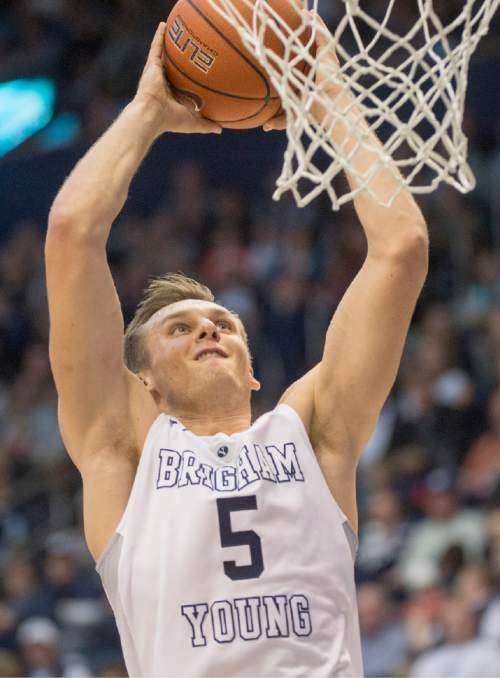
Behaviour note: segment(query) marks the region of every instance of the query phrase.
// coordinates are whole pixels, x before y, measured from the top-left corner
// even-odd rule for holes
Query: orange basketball
[[[245,48],[236,30],[213,9],[208,0],[179,0],[167,19],[164,61],[167,77],[174,90],[190,97],[197,105],[203,116],[218,123],[223,127],[240,129],[259,127],[279,113],[281,106],[280,98],[270,82],[266,72],[255,57]],[[299,30],[301,19],[290,0],[267,0],[292,30]],[[274,31],[267,26],[264,36],[265,47],[273,50],[280,58],[284,53],[284,46]],[[251,20],[252,11],[243,0],[231,0],[245,20]],[[309,27],[304,27],[299,38],[305,46],[312,35]],[[304,60],[297,68],[305,72],[309,65]]]

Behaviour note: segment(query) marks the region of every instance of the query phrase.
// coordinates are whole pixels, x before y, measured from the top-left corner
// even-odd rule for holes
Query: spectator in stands
[[[278,272],[283,266],[281,249],[279,239],[279,224],[268,217],[259,217],[255,218],[251,228],[251,240],[247,257],[247,272],[250,280],[255,284],[264,284]]]
[[[415,661],[410,672],[411,678],[464,678],[469,678],[480,676],[487,678],[497,678],[500,674],[500,648],[489,639],[477,638],[477,616],[462,600],[450,597],[445,606],[442,617],[443,644],[425,653]]]
[[[393,400],[395,412],[391,444],[394,448],[403,445],[419,445],[425,450],[429,463],[454,469],[468,422],[468,411],[473,402],[475,387],[471,376],[458,364],[456,338],[451,339],[444,333],[446,328],[438,328],[433,325],[432,330],[424,333],[414,332],[403,360],[398,386]]]
[[[19,371],[8,396],[0,409],[0,425],[3,430],[3,441],[5,452],[14,459],[42,467],[63,458],[64,448],[59,431],[57,420],[55,392],[50,371],[46,346],[38,342],[33,342],[26,348]]]
[[[444,590],[440,585],[414,592],[403,606],[403,617],[409,645],[408,660],[421,654],[436,645],[441,635],[441,618],[447,598]]]
[[[305,280],[292,272],[283,272],[272,281],[267,290],[266,310],[263,316],[263,331],[267,341],[277,351],[283,370],[283,382],[280,386],[292,383],[304,373],[305,351],[305,309],[306,289]]]
[[[21,557],[11,560],[4,570],[2,580],[4,600],[14,615],[17,624],[30,617],[39,616],[54,618],[54,610],[52,598],[44,587],[42,587],[39,575],[33,561],[25,558]]]
[[[216,290],[223,288],[227,281],[247,268],[246,264],[247,250],[236,227],[228,223],[224,223],[214,228],[211,234],[208,248],[200,264],[200,269],[205,280]]]
[[[358,555],[356,562],[358,581],[373,580],[381,577],[394,566],[398,558],[406,536],[408,525],[402,514],[400,498],[397,493],[389,489],[381,489],[368,495],[366,502],[366,515],[360,530]]]
[[[70,532],[52,533],[47,542],[45,558],[43,564],[44,584],[56,605],[62,601],[69,599],[98,599],[101,594],[101,585],[81,540]],[[87,561],[82,564],[81,557],[84,552]]]
[[[458,573],[455,579],[453,590],[455,596],[461,600],[474,612],[481,616],[488,605],[493,592],[492,587],[491,574],[488,569],[481,561],[477,562],[463,567]]]
[[[21,664],[16,654],[8,650],[0,649],[0,676],[7,678],[22,678],[23,674]]]
[[[15,614],[9,606],[2,601],[0,604],[0,651],[16,651],[18,648],[16,638],[17,619]]]
[[[404,627],[399,623],[382,585],[374,583],[367,583],[358,587],[358,605],[364,670],[367,677],[374,676],[390,676],[395,674],[404,662],[408,649],[408,644]]]
[[[496,491],[497,503],[492,503],[485,514],[485,523],[486,535],[488,546],[491,551],[500,550],[500,488]],[[500,584],[500,567],[498,573],[498,580]]]
[[[498,253],[491,249],[483,248],[475,254],[474,261],[473,279],[466,289],[464,296],[460,300],[458,310],[459,319],[460,323],[469,327],[473,327],[484,321],[488,313],[500,303],[500,261]]]
[[[487,605],[481,620],[479,634],[481,637],[490,639],[500,645],[500,594],[499,594],[490,601]]]
[[[487,552],[487,562],[492,580],[493,588],[481,619],[480,630],[480,635],[484,637],[493,639],[500,644],[500,504],[494,505],[487,511],[486,518]]]
[[[468,330],[466,335],[467,349],[478,386],[479,395],[483,398],[489,395],[490,391],[500,384],[500,303],[499,303],[484,316],[478,326]]]
[[[22,623],[17,632],[17,636],[24,668],[23,675],[32,678],[38,678],[63,675],[62,667],[60,662],[59,649],[60,632],[54,622],[47,618],[41,617],[31,617]]]
[[[481,511],[462,507],[455,493],[451,475],[444,469],[435,469],[428,474],[425,485],[422,500],[424,519],[411,527],[398,564],[399,575],[404,586],[411,590],[427,587],[437,583],[439,576],[439,560],[452,545],[461,546],[467,558],[475,559],[481,556],[485,541],[484,528],[484,517]]]
[[[459,488],[466,498],[481,501],[489,499],[500,482],[500,386],[491,393],[488,403],[488,429],[473,443],[466,456],[460,471]]]
[[[24,669],[23,676],[31,678],[41,678],[57,676],[61,678],[86,678],[92,675],[90,670],[84,659],[79,653],[69,652],[64,653],[61,644],[61,637],[60,630],[52,620],[42,617],[31,617],[21,624],[17,632],[18,643],[21,651],[21,657]]]
[[[0,455],[0,567],[7,563],[13,552],[26,544],[29,536],[29,528],[27,520],[22,513],[16,506],[16,497],[11,475],[12,469],[12,465],[6,455]]]

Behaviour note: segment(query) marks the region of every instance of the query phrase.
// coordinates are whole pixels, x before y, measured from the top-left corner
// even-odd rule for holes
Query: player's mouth
[[[210,358],[217,357],[227,358],[229,356],[222,349],[218,348],[212,348],[208,349],[205,349],[198,352],[195,357],[195,360],[199,361],[200,360],[206,360]]]

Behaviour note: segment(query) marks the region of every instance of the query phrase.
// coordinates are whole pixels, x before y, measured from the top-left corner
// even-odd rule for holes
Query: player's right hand
[[[158,127],[158,135],[166,132],[189,133],[221,133],[223,127],[202,117],[194,108],[187,99],[182,102],[175,97],[167,80],[162,61],[164,46],[164,35],[166,24],[162,21],[158,27],[153,39],[147,60],[133,101],[144,103],[153,114],[152,118]]]

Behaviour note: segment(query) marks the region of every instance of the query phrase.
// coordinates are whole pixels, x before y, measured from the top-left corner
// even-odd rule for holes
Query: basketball
[[[261,126],[280,112],[281,106],[280,97],[272,85],[265,70],[243,44],[236,30],[205,0],[179,0],[168,17],[165,33],[165,50],[163,60],[167,77],[175,93],[183,94],[193,101],[203,116],[227,128],[246,129]],[[289,0],[271,0],[270,4],[292,31],[300,31],[301,18]],[[277,34],[268,26],[264,34],[265,47],[272,50],[279,58],[283,58],[284,46]],[[245,21],[251,22],[252,11],[244,0],[232,0]],[[311,35],[311,29],[305,26],[299,38],[305,46]],[[296,67],[305,73],[308,66],[304,60]]]

